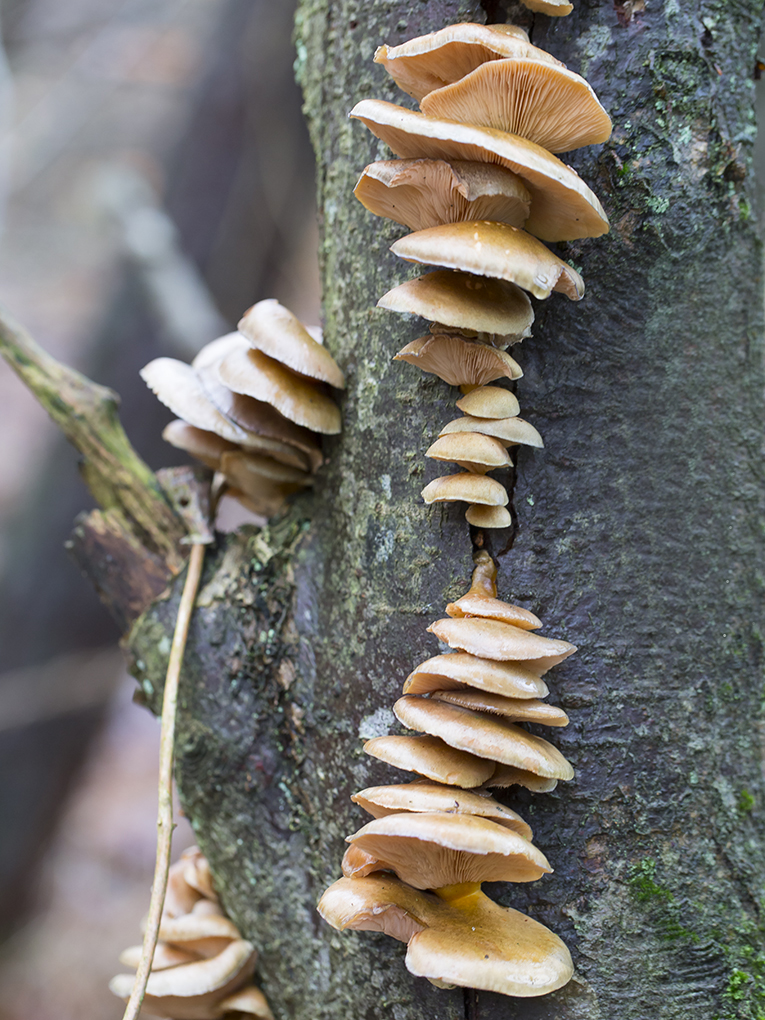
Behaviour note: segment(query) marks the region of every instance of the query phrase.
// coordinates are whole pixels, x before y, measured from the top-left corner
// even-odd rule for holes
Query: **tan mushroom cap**
[[[280,462],[273,458],[242,450],[224,453],[221,459],[220,468],[236,487],[248,492],[257,488],[263,478],[287,487],[289,491],[295,491],[302,487],[312,485],[314,480],[312,475],[305,471]]]
[[[162,432],[162,438],[171,445],[190,454],[204,464],[214,470],[218,469],[221,456],[225,453],[240,449],[237,444],[224,439],[212,432],[200,429],[188,424],[180,419],[176,419],[168,424]]]
[[[363,746],[364,752],[400,769],[414,772],[441,783],[468,789],[483,785],[494,772],[494,764],[472,754],[457,750],[435,736],[414,737],[410,736],[382,736],[367,741]]]
[[[504,696],[518,698],[544,698],[549,692],[547,686],[536,673],[528,669],[528,663],[502,662],[459,652],[435,656],[418,665],[407,678],[403,688],[403,694],[426,694],[438,690],[450,689],[459,690],[470,687]]]
[[[439,332],[444,332],[441,326],[457,329],[474,331],[478,334],[506,338],[500,345],[504,346],[530,335],[534,314],[529,298],[520,288],[504,280],[478,277],[472,274],[443,270],[437,270],[396,286],[377,301],[378,307],[397,312],[414,314],[440,324]]]
[[[344,876],[352,878],[364,877],[374,872],[389,869],[373,855],[352,844],[346,849],[341,862],[341,869]]]
[[[481,385],[464,395],[456,402],[456,406],[466,415],[474,417],[497,419],[515,417],[520,413],[520,405],[515,394],[504,388],[487,385]]]
[[[488,471],[512,466],[512,462],[503,444],[496,439],[477,433],[456,433],[437,439],[425,453],[426,457],[440,461],[456,463],[472,472],[482,474]]]
[[[528,36],[523,29],[512,25],[485,25],[461,23],[415,38],[395,47],[380,46],[375,54],[375,62],[382,64],[401,89],[418,100],[433,90],[458,80],[485,62],[510,57],[526,57],[556,65],[560,63],[548,53],[530,44]]]
[[[159,971],[149,975],[143,1007],[145,1012],[181,1020],[212,1020],[219,1015],[215,1007],[219,1001],[235,991],[248,980],[253,972],[257,955],[252,944],[245,940],[236,939],[217,955],[211,958]],[[111,991],[120,998],[128,999],[135,979],[133,975],[121,974],[112,979],[109,986]]]
[[[557,785],[557,780],[540,776],[530,771],[503,764],[498,764],[492,777],[484,784],[484,788],[507,788],[514,785],[518,785],[536,793],[544,793],[553,791]]]
[[[354,107],[349,116],[362,120],[373,133],[387,144],[396,155],[404,158],[463,159],[495,163],[510,169],[523,179],[532,196],[531,210],[524,229],[545,241],[561,241],[601,235],[608,231],[608,220],[598,199],[574,171],[540,146],[519,137],[490,129],[435,119],[381,100],[363,100]]]
[[[328,351],[312,337],[295,315],[274,299],[266,299],[255,304],[248,310],[238,324],[238,330],[249,342],[251,346],[303,376],[324,381],[337,388],[343,389],[346,385],[344,375]]]
[[[341,418],[339,409],[332,399],[304,378],[295,374],[278,362],[257,350],[236,348],[219,362],[219,379],[230,389],[270,404],[291,421],[319,433],[336,434],[341,431]]]
[[[510,355],[486,344],[470,341],[454,335],[432,335],[419,338],[407,345],[394,356],[394,360],[407,362],[426,372],[435,374],[451,385],[472,384],[475,380],[494,379],[503,376],[514,380],[522,376],[521,368]]]
[[[553,290],[560,291],[572,300],[580,300],[584,294],[584,282],[579,274],[530,234],[509,224],[483,220],[446,224],[421,230],[397,240],[389,249],[396,255],[409,261],[452,269],[507,281],[521,287],[540,299],[548,298]]]
[[[248,439],[245,431],[220,413],[206,393],[194,368],[176,359],[163,357],[154,360],[141,369],[140,375],[162,403],[181,419],[200,430],[211,432],[232,443],[239,444]]]
[[[252,1015],[260,1020],[274,1020],[266,999],[262,992],[254,986],[248,986],[227,997],[218,1003],[218,1015],[223,1016],[228,1013]]]
[[[495,694],[476,691],[435,691],[430,695],[434,699],[474,711],[480,711],[499,715],[513,722],[528,722],[551,726],[566,726],[569,721],[567,714],[560,708],[535,699],[515,699]]]
[[[378,161],[365,168],[354,190],[355,197],[373,214],[391,219],[415,231],[441,224],[466,220],[489,219],[509,223],[521,228],[528,217],[530,206],[530,194],[519,177],[507,168],[483,162],[455,160],[450,163],[443,160],[411,159]]]
[[[510,445],[521,444],[539,448],[544,446],[542,438],[537,430],[529,423],[518,417],[502,419],[488,419],[466,416],[459,419],[455,419],[444,426],[439,435],[442,436],[459,432],[477,432],[497,438]]]
[[[470,617],[478,617],[497,620],[508,623],[525,630],[535,630],[542,626],[541,621],[531,612],[521,607],[510,604],[477,591],[472,590],[459,599],[447,605],[445,610],[448,616],[455,618]]]
[[[207,914],[192,912],[174,918],[163,916],[160,925],[159,938],[164,942],[204,957],[210,957],[218,954],[229,942],[240,938],[239,931],[231,921],[219,913]]]
[[[536,60],[511,58],[484,63],[459,81],[429,93],[420,103],[421,110],[428,116],[495,129],[523,137],[554,153],[567,152],[582,146],[605,142],[611,134],[611,121],[590,85],[579,75],[562,67]]]
[[[528,840],[517,833],[488,819],[471,815],[437,812],[420,813],[400,812],[373,820],[347,838],[348,842],[377,858],[383,866],[393,870],[399,878],[416,888],[431,889],[468,882],[499,881],[526,882],[535,881],[552,870],[544,855]]]
[[[195,954],[158,941],[155,949],[151,968],[153,972],[192,962],[200,958]],[[128,967],[138,968],[143,950],[143,945],[130,946],[119,954],[118,958],[120,963]]]
[[[519,661],[543,658],[556,658],[559,663],[576,651],[576,646],[562,640],[547,638],[516,626],[496,620],[476,617],[442,619],[434,622],[426,629],[454,649],[489,659]]]
[[[367,788],[353,795],[350,799],[376,818],[381,818],[397,812],[416,812],[420,813],[435,812],[465,814],[487,818],[518,833],[526,839],[532,839],[533,834],[529,825],[513,810],[501,804],[491,797],[432,782],[415,781],[411,783]]]
[[[484,529],[491,529],[506,528],[512,526],[512,517],[505,507],[490,507],[471,504],[465,512],[466,521],[472,526]]]
[[[455,706],[421,697],[406,696],[395,703],[393,712],[405,726],[440,738],[450,746],[477,756],[532,772],[550,779],[570,780],[574,774],[573,768],[557,748],[542,738],[530,733],[515,725],[482,713],[477,713]]]
[[[430,482],[422,491],[421,495],[425,503],[461,501],[492,505],[507,505],[509,498],[506,490],[499,482],[484,475],[465,472],[460,474],[439,477]]]
[[[359,879],[340,879],[325,892],[318,906],[320,915],[335,928],[383,932],[408,944],[406,964],[411,973],[444,983],[524,997],[543,995],[564,985],[574,974],[569,951],[560,939],[541,924],[512,909],[498,906],[481,892],[454,906],[435,895],[416,890],[391,876],[376,875]]]
[[[529,9],[536,12],[543,13],[549,16],[564,16],[569,14],[573,9],[573,4],[563,0],[520,0]]]

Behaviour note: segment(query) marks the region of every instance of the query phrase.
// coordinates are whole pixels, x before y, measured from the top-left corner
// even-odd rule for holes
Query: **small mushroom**
[[[438,439],[426,451],[425,456],[440,461],[456,463],[473,473],[484,474],[489,471],[513,465],[503,444],[497,440],[478,433],[455,433]]]
[[[501,377],[516,379],[522,375],[520,367],[510,355],[486,344],[470,341],[454,335],[432,335],[419,338],[411,342],[394,356],[394,360],[407,362],[426,372],[435,374],[451,385],[472,384]]]
[[[456,749],[435,736],[380,736],[367,741],[362,747],[365,752],[400,769],[412,771],[438,782],[467,789],[480,786],[490,778],[494,771],[494,764],[479,757]]]
[[[518,417],[503,419],[486,419],[467,416],[454,420],[443,427],[439,435],[443,436],[458,432],[477,432],[497,438],[509,445],[521,444],[539,448],[544,446],[542,438],[536,429],[529,423]]]
[[[572,300],[580,300],[584,294],[584,281],[575,270],[555,255],[533,236],[509,224],[482,220],[452,223],[431,227],[403,237],[391,245],[391,252],[406,260],[505,280],[530,292],[539,299],[547,299],[553,290],[561,291]]]
[[[513,722],[528,722],[550,726],[566,726],[569,721],[567,714],[559,708],[535,699],[516,699],[479,691],[448,691],[434,691],[430,696],[435,700],[441,701],[474,711],[480,711],[499,715]]]
[[[512,526],[512,517],[505,507],[493,507],[471,504],[465,513],[466,520],[472,526],[483,529],[493,529],[506,528]]]
[[[262,1020],[274,1020],[273,1015],[262,992],[254,986],[248,986],[232,994],[219,1002],[217,1007],[219,1017],[225,1017],[229,1014],[234,1014],[239,1019],[238,1015],[253,1016]]]
[[[543,13],[549,16],[564,16],[569,14],[573,9],[573,4],[568,2],[568,0],[520,0],[529,9],[536,12]]]
[[[466,220],[487,219],[510,223],[521,228],[529,216],[530,194],[519,177],[506,168],[483,162],[412,159],[378,161],[365,168],[354,191],[355,196],[373,214],[391,219],[415,231],[441,224]]]
[[[469,592],[453,603],[449,603],[446,607],[447,615],[454,618],[471,617],[477,617],[496,620],[507,623],[524,630],[534,630],[541,627],[542,623],[534,614],[527,610],[484,594],[471,588]]]
[[[521,661],[542,658],[555,658],[559,663],[576,651],[576,646],[562,640],[547,638],[511,624],[494,619],[475,617],[440,619],[428,627],[428,631],[453,648],[470,654],[501,661]]]
[[[435,656],[418,665],[407,678],[403,688],[403,694],[426,694],[437,690],[450,689],[459,690],[469,687],[513,698],[544,698],[549,692],[547,686],[537,673],[529,668],[529,662],[498,661],[460,652]]]
[[[510,501],[506,490],[499,482],[484,475],[465,472],[460,474],[439,477],[430,482],[422,491],[421,495],[425,503],[463,501],[471,503],[504,506]]]
[[[222,414],[208,397],[195,370],[189,365],[175,359],[163,357],[154,360],[141,369],[140,375],[162,403],[181,419],[198,429],[213,433],[232,443],[240,444],[247,439],[246,432]]]
[[[481,385],[471,390],[456,402],[456,406],[466,415],[473,417],[497,419],[515,417],[520,413],[520,406],[515,394],[504,388],[487,385]]]
[[[405,158],[462,159],[496,163],[516,173],[531,193],[531,208],[525,229],[534,236],[550,242],[600,236],[608,231],[608,220],[599,200],[575,172],[542,147],[521,138],[491,129],[435,119],[381,100],[366,99],[357,104],[349,115],[360,120],[398,156]]]
[[[498,764],[491,778],[484,784],[484,788],[507,788],[514,785],[518,785],[535,793],[547,793],[555,789],[557,785],[557,780],[540,776],[530,771],[503,764]]]
[[[237,444],[224,439],[212,432],[195,427],[181,420],[177,419],[167,424],[162,433],[162,438],[171,445],[190,454],[202,463],[214,470],[218,469],[221,457],[224,453],[234,451],[240,448]]]

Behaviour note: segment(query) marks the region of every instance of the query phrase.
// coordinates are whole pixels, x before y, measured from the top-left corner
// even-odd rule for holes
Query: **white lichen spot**
[[[390,708],[382,707],[371,714],[365,717],[359,722],[358,733],[359,738],[366,740],[381,736],[388,735],[391,727],[394,723],[395,719],[393,712]]]
[[[391,476],[387,474],[383,474],[380,479],[381,487],[386,498],[390,500],[392,496],[391,483]]]
[[[171,647],[171,641],[168,635],[164,635],[158,643],[157,648],[160,655],[169,655]]]
[[[382,563],[387,561],[392,554],[395,548],[395,533],[392,529],[381,534],[377,541],[377,546],[375,554],[375,563]]]

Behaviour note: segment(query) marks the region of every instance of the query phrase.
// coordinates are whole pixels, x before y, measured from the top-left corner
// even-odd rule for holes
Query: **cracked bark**
[[[567,939],[578,973],[566,990],[536,1001],[437,989],[407,975],[402,946],[379,934],[336,934],[318,920],[312,905],[339,870],[343,836],[362,822],[348,798],[352,790],[402,776],[362,756],[359,735],[388,728],[390,707],[410,666],[437,651],[424,628],[469,583],[471,542],[459,507],[422,507],[417,493],[431,473],[421,456],[434,431],[453,414],[453,390],[389,358],[417,328],[373,307],[377,296],[410,274],[386,252],[400,228],[372,219],[350,196],[358,172],[381,148],[346,112],[361,97],[401,98],[370,60],[378,41],[396,42],[455,20],[484,20],[478,4],[456,0],[303,0],[298,17],[298,62],[318,163],[327,341],[349,378],[344,435],[328,444],[330,461],[315,491],[264,532],[244,531],[211,551],[187,652],[178,732],[177,773],[181,796],[233,918],[261,950],[260,979],[279,1020],[395,1019],[654,1020],[757,1016],[761,894],[765,865],[758,829],[763,810],[760,733],[762,598],[762,336],[760,250],[748,209],[754,60],[760,4],[754,0],[619,5],[579,3],[570,17],[551,21],[497,2],[491,14],[516,13],[538,42],[588,77],[616,122],[609,145],[573,154],[572,162],[603,199],[614,226],[609,237],[559,246],[584,271],[589,295],[578,307],[555,297],[537,308],[536,336],[522,345],[521,411],[545,436],[546,450],[519,453],[515,491],[517,535],[510,551],[502,534],[489,541],[500,562],[499,591],[542,616],[546,633],[576,642],[581,652],[551,673],[552,700],[570,712],[571,726],[553,738],[577,767],[577,779],[546,796],[512,795],[507,800],[528,816],[556,874],[530,886],[496,886],[499,901],[527,910]],[[180,577],[166,597],[150,605],[125,639],[145,697],[156,704],[181,584]]]

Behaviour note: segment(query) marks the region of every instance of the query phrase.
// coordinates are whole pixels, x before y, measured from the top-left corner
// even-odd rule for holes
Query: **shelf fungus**
[[[535,882],[553,870],[549,862],[532,841],[533,833],[523,818],[488,794],[488,788],[520,785],[541,793],[574,776],[572,766],[552,743],[524,729],[522,723],[559,727],[569,722],[563,711],[540,700],[549,692],[534,667],[543,660],[546,668],[575,651],[572,645],[536,634],[542,623],[532,612],[497,599],[495,566],[487,552],[478,553],[470,591],[447,607],[449,617],[428,628],[454,647],[470,649],[437,656],[420,665],[409,677],[393,710],[402,724],[424,735],[376,737],[363,745],[368,754],[425,778],[404,784],[369,787],[351,798],[374,818],[348,837],[342,878],[326,891],[319,904],[319,913],[334,927],[381,931],[407,943],[407,969],[443,986],[465,986],[519,996],[541,995],[565,984],[574,973],[570,956],[563,942],[546,928],[517,911],[497,906],[481,890],[482,881]]]
[[[222,475],[226,492],[265,519],[278,512],[288,496],[312,484],[313,476],[323,462],[319,436],[341,431],[340,410],[330,394],[330,387],[338,389],[345,385],[344,376],[330,354],[289,311],[274,300],[264,300],[250,308],[239,323],[239,330],[209,342],[189,365],[171,358],[154,359],[140,373],[157,397],[179,417],[163,431],[164,439]]]
[[[142,1008],[147,1014],[179,1020],[242,1020],[246,1017],[274,1020],[262,991],[250,983],[258,955],[251,943],[242,938],[236,926],[223,914],[213,887],[207,862],[196,847],[192,847],[171,867],[157,946]],[[134,981],[133,974],[119,974],[110,981],[110,991],[124,1000],[128,1000]],[[137,968],[141,957],[142,946],[134,946],[124,951],[118,959],[125,966]]]

